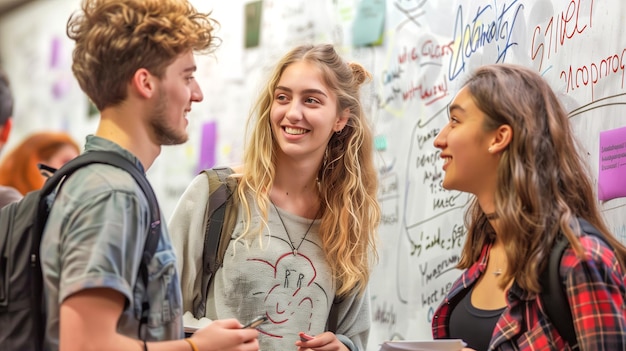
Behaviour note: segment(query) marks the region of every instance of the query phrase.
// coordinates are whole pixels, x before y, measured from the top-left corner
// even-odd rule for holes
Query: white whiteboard
[[[446,108],[469,71],[482,64],[501,62],[522,64],[533,68],[544,76],[564,103],[593,173],[598,177],[599,132],[626,126],[625,68],[626,38],[623,34],[626,6],[620,0],[522,1],[429,0],[387,0],[383,41],[380,46],[354,48],[350,43],[359,0],[264,0],[260,47],[243,49],[245,1],[217,1],[195,0],[194,4],[204,10],[212,9],[222,25],[219,35],[225,41],[214,57],[199,57],[198,77],[205,94],[205,100],[193,108],[189,142],[185,145],[166,148],[149,173],[166,214],[170,213],[177,199],[193,176],[198,159],[202,124],[209,121],[217,122],[216,158],[218,164],[236,164],[241,159],[245,119],[266,73],[284,52],[296,44],[314,42],[332,42],[347,59],[359,61],[374,74],[374,81],[363,89],[363,97],[381,149],[375,155],[380,174],[379,198],[383,211],[383,222],[380,228],[380,260],[370,284],[373,311],[369,350],[377,350],[382,341],[392,339],[431,339],[430,318],[450,285],[460,273],[455,268],[464,239],[463,214],[468,198],[466,194],[445,191],[438,185],[443,176],[437,150],[432,145],[433,139],[447,120]],[[79,5],[76,0],[53,0],[34,3],[0,22],[0,53],[17,90],[18,103],[17,133],[45,127],[67,128],[80,137],[93,130],[93,123],[84,115],[85,103],[77,88],[70,83],[66,97],[59,100],[49,99],[46,91],[69,71],[71,44],[63,39],[66,16]],[[603,213],[613,232],[626,243],[626,200],[622,198],[602,203]],[[48,46],[52,39],[62,40],[61,68],[55,69],[52,76],[41,73],[50,53]],[[33,74],[42,74],[36,96],[33,92]]]

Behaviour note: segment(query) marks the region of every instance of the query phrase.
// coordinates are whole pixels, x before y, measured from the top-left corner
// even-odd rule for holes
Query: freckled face
[[[450,118],[448,123],[441,131],[434,141],[434,146],[441,150],[441,157],[444,161],[443,169],[445,173],[443,187],[450,190],[457,190],[471,193],[478,195],[484,190],[493,186],[496,170],[496,165],[488,154],[489,142],[493,136],[493,132],[486,132],[482,126],[486,116],[475,104],[467,87],[463,87],[459,92],[450,105]]]
[[[200,102],[203,98],[202,92],[194,76],[196,69],[194,57],[192,51],[179,56],[174,62],[167,67],[164,77],[159,83],[159,90],[149,123],[153,132],[157,144],[162,145],[171,145],[180,144],[186,142],[188,138],[186,128],[188,124],[187,114],[191,109],[192,102]]]
[[[273,134],[280,148],[279,153],[286,156],[301,159],[308,157],[313,157],[321,160],[327,145],[333,133],[342,129],[347,121],[347,116],[340,118],[337,111],[338,109],[336,96],[324,85],[321,72],[315,65],[302,61],[291,64],[284,70],[275,90],[270,111],[270,117]]]

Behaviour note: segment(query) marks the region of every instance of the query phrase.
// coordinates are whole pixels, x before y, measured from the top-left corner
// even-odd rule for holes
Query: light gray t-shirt
[[[138,277],[138,271],[148,231],[150,216],[147,200],[141,189],[128,172],[110,165],[94,164],[77,170],[66,182],[54,202],[42,239],[41,255],[47,316],[46,339],[45,346],[47,350],[57,350],[59,339],[59,309],[62,302],[74,293],[91,288],[111,288],[126,296],[127,304],[118,323],[118,333],[137,339],[141,303],[146,288]],[[159,242],[156,253],[148,267],[149,281],[147,289],[150,305],[149,319],[141,337],[151,341],[183,338],[182,321],[182,299],[174,254],[165,223],[162,222]],[[89,135],[85,148],[86,152],[93,150],[114,150],[140,165],[139,161],[130,153],[110,141]]]
[[[224,258],[223,267],[216,272],[207,301],[206,317],[210,319],[237,318],[243,324],[259,315],[268,315],[269,321],[258,327],[260,331],[259,342],[262,351],[285,350],[294,350],[299,331],[314,335],[324,332],[336,291],[329,266],[322,251],[319,235],[320,220],[315,221],[295,256],[288,242],[288,237],[275,209],[270,204],[268,216],[268,228],[264,229],[261,240],[255,232],[238,241],[233,240],[242,234],[244,227],[243,206],[239,208],[238,220]],[[185,311],[193,311],[193,300],[199,298],[201,277],[196,274],[202,269],[203,229],[204,210],[208,200],[208,180],[204,174],[199,174],[192,182],[179,201],[170,222],[170,230],[178,259]],[[371,319],[369,305],[369,297],[367,293],[361,296],[354,294],[345,298],[337,305],[338,315],[337,336],[348,346],[362,351],[366,347]],[[293,243],[297,248],[312,220],[303,218],[278,209]],[[254,213],[250,228],[257,228],[260,220],[259,215]]]
[[[318,233],[320,221],[316,220],[300,246],[300,242],[311,223],[311,219],[299,217],[279,209],[283,220],[295,247],[299,246],[298,253],[294,255],[284,228],[274,208],[270,207],[268,222],[269,230],[264,231],[262,240],[256,235],[250,235],[239,241],[232,240],[226,251],[223,267],[216,272],[211,292],[213,297],[207,300],[207,317],[212,320],[229,316],[237,317],[244,323],[259,315],[269,316],[269,321],[258,328],[262,334],[260,341],[262,350],[292,350],[300,332],[315,335],[323,332],[334,297],[335,291],[330,268],[324,257]],[[242,232],[244,223],[240,221],[235,226],[233,237],[239,236]],[[257,215],[251,224],[251,228],[257,228],[259,221]],[[243,218],[241,212],[239,218]]]

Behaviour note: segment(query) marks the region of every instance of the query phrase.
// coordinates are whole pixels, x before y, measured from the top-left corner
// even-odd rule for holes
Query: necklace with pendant
[[[497,278],[501,275],[503,274],[503,269],[496,263],[496,259],[494,256],[494,263],[496,266],[495,270],[492,272],[491,273]],[[491,253],[490,251],[490,255],[491,257]]]
[[[292,252],[294,256],[297,256],[299,248],[303,243],[312,227],[313,224],[319,215],[319,214],[321,210],[321,205],[316,216],[311,221],[309,225],[307,230],[296,248],[293,241],[292,240],[280,213],[274,202],[270,200],[280,220],[283,227],[288,238],[290,247],[292,248]]]

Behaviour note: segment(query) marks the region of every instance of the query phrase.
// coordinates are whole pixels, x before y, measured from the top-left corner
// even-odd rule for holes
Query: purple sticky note
[[[61,45],[61,40],[57,37],[53,37],[51,43],[50,64],[50,68],[57,68],[59,65]]]
[[[52,88],[52,95],[55,100],[61,100],[71,88],[71,81],[67,79],[61,78],[59,79],[53,83]]]
[[[600,139],[599,162],[598,191],[598,198],[603,201],[621,197],[626,197],[626,185],[623,180],[626,179],[626,127],[600,132]]]
[[[200,153],[200,158],[198,164],[198,169],[196,170],[196,174],[205,169],[213,167],[215,164],[216,139],[217,131],[217,125],[215,121],[211,121],[203,124],[202,127]]]

